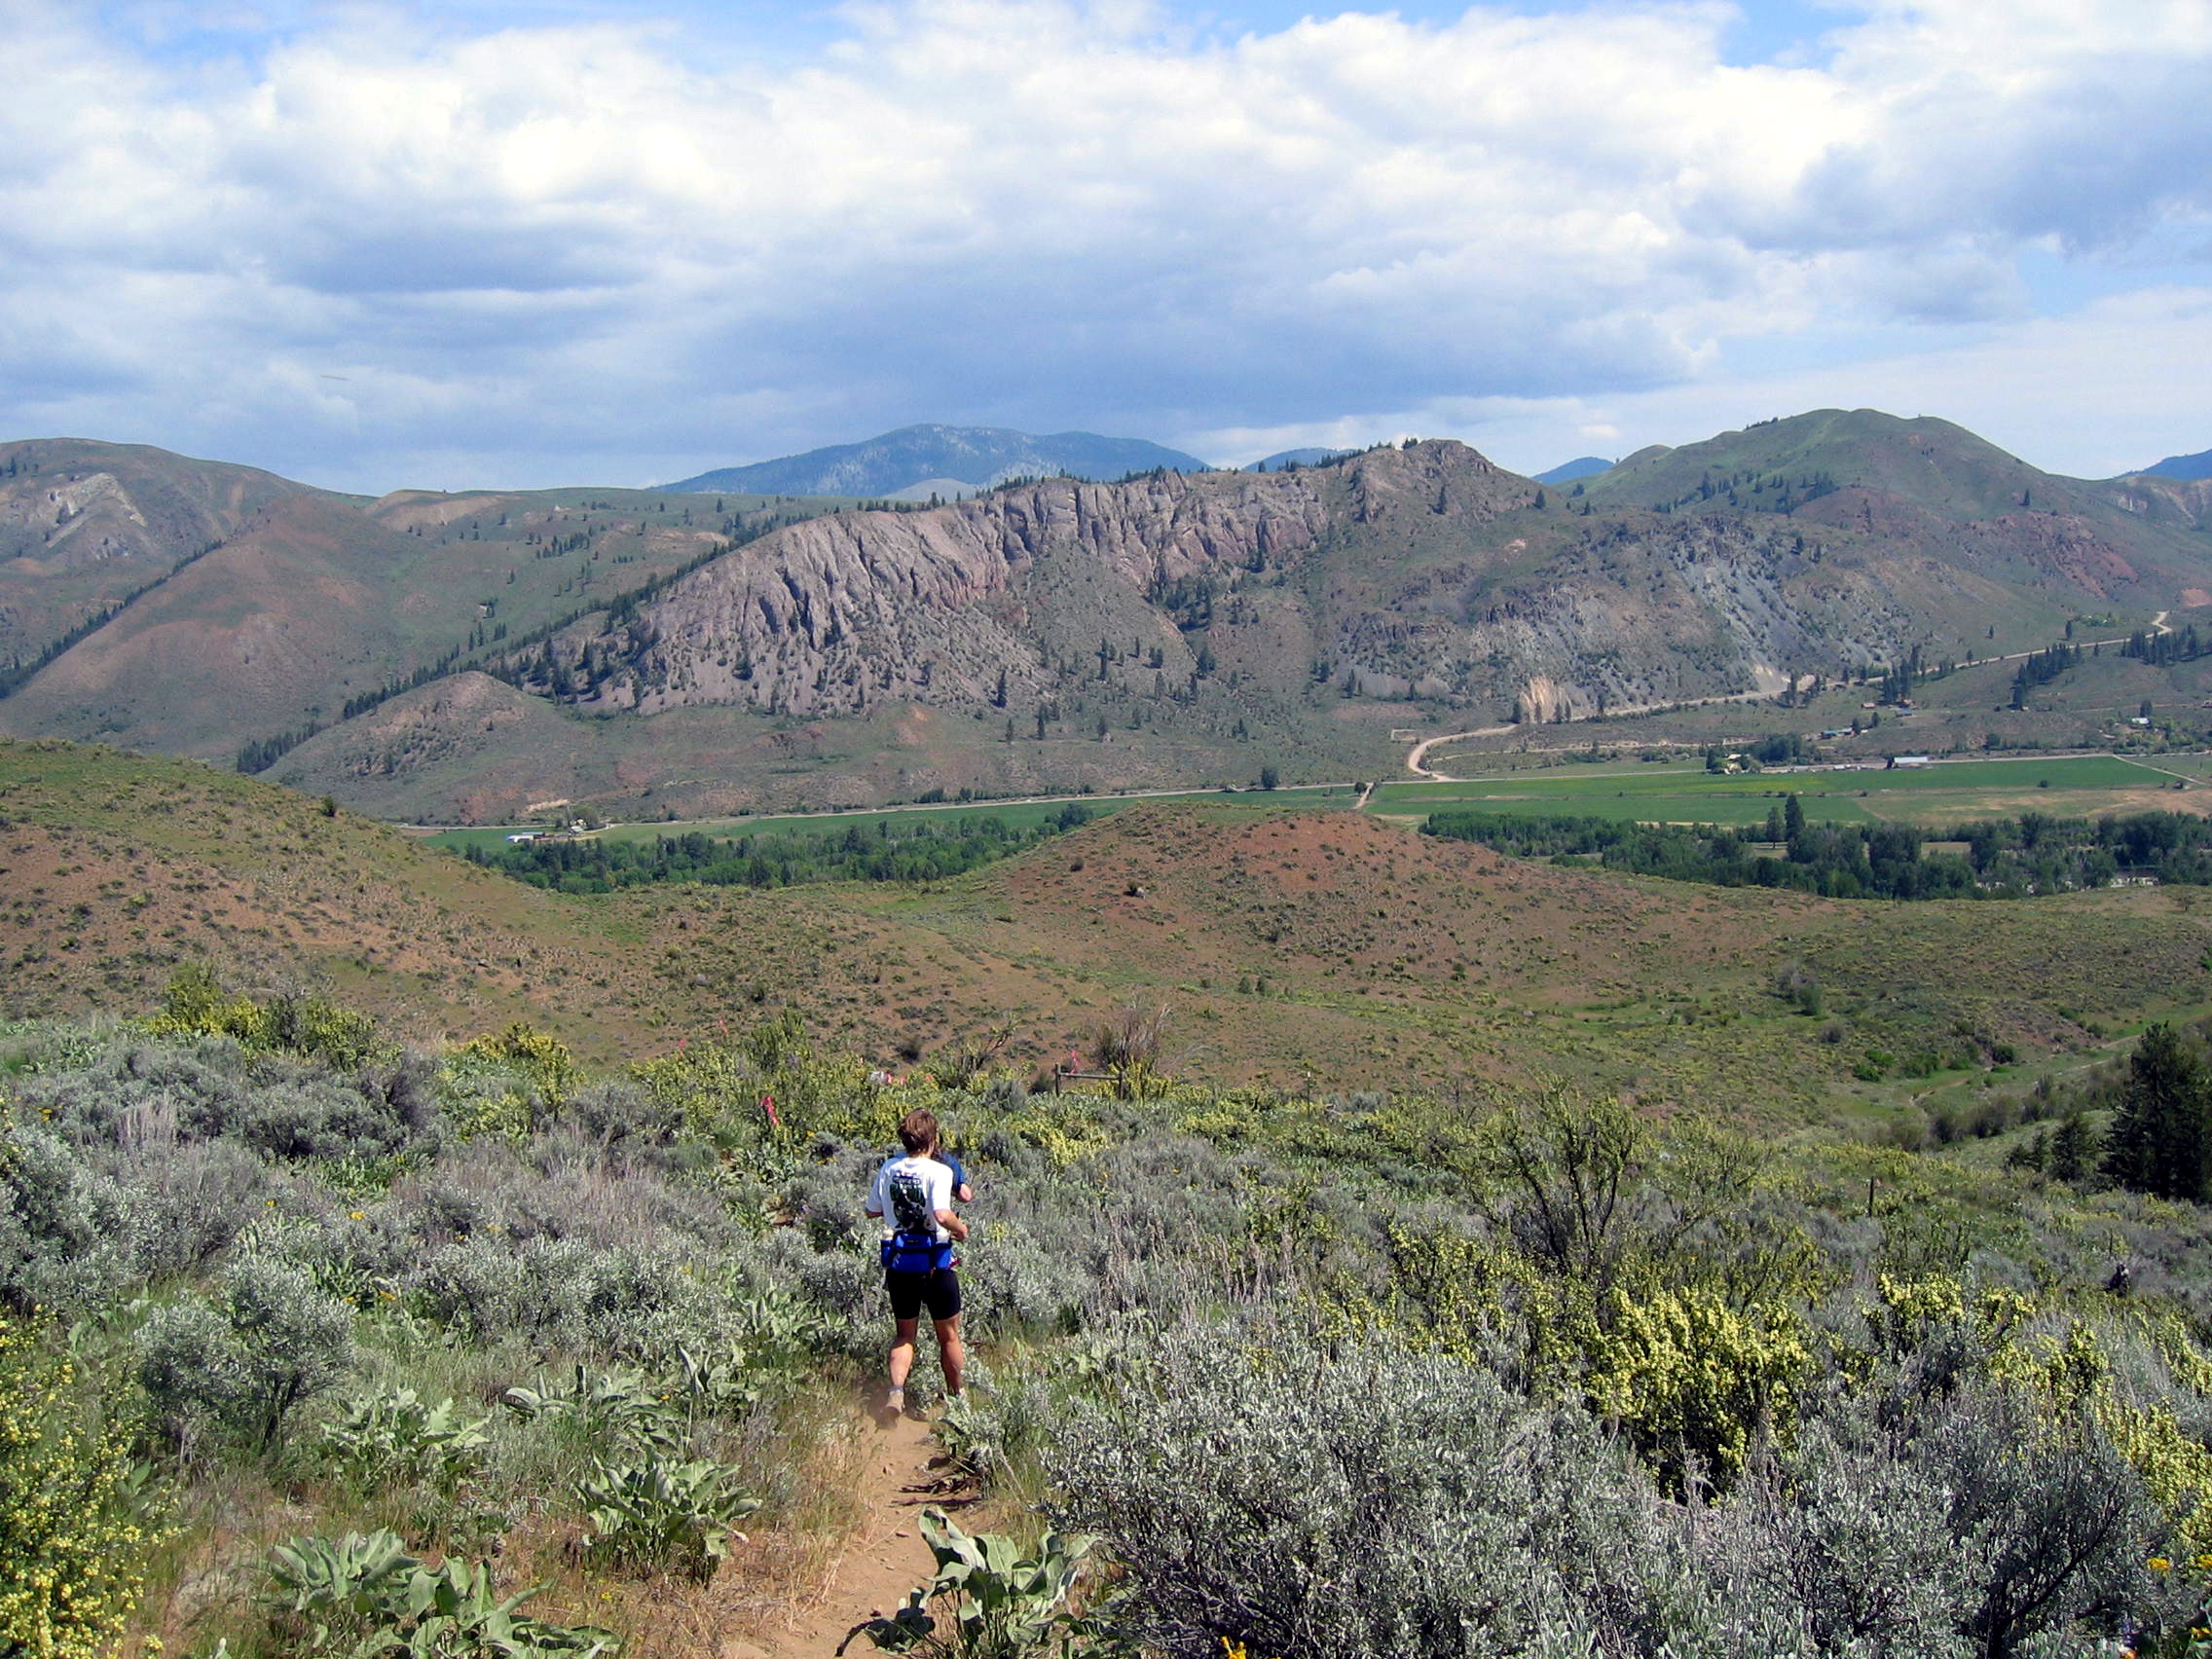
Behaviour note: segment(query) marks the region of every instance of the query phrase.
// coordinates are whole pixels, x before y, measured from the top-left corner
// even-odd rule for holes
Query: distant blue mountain
[[[677,491],[884,498],[922,484],[935,488],[950,483],[979,490],[1012,477],[1066,475],[1106,481],[1158,468],[1179,471],[1208,470],[1198,458],[1143,440],[1113,438],[1081,432],[1036,435],[1010,429],[917,424],[860,443],[827,447],[781,459],[712,470],[663,487]]]
[[[1247,465],[1244,470],[1259,472],[1276,471],[1292,465],[1301,466],[1318,465],[1358,453],[1350,450],[1309,447],[1287,450],[1266,457]]]
[[[2169,457],[2149,467],[2142,469],[2145,473],[2189,481],[2204,480],[2212,477],[2212,450],[2192,455]]]
[[[1564,484],[1612,469],[1613,461],[1594,457],[1583,457],[1532,475],[1534,481],[1545,484]]]

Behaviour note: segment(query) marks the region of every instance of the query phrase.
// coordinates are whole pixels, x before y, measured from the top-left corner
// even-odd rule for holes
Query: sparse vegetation
[[[770,1617],[796,1580],[775,1575],[844,1524],[820,1495],[883,1337],[878,1280],[856,1195],[906,1109],[937,1111],[982,1193],[965,1266],[977,1384],[941,1420],[945,1477],[983,1495],[885,1643],[1257,1655],[1816,1653],[1845,1625],[1890,1652],[2027,1654],[2140,1636],[2139,1650],[2184,1652],[2206,1589],[2212,1238],[2173,1174],[2200,1168],[2197,992],[2212,941],[2186,887],[2054,894],[2010,904],[1867,906],[1525,863],[1348,814],[1133,806],[1021,856],[940,881],[755,894],[666,882],[602,898],[531,891],[251,785],[66,751],[28,751],[77,791],[7,778],[0,805],[61,920],[93,940],[202,899],[166,881],[241,882],[212,850],[170,867],[212,789],[228,837],[278,847],[314,899],[417,877],[415,949],[470,913],[528,918],[539,988],[467,1020],[428,977],[405,981],[450,1034],[366,1014],[339,982],[239,976],[196,956],[117,1015],[0,1027],[0,1290],[46,1416],[105,1435],[102,1628],[246,1659],[406,1641],[432,1651],[686,1653]],[[583,982],[643,948],[674,1028],[595,1045],[571,1009]],[[107,872],[128,855],[156,872],[157,905],[130,911]],[[823,1014],[843,994],[868,1015],[858,1046]]]
[[[743,1593],[749,1543],[797,1527],[815,1400],[871,1361],[879,1338],[871,1240],[854,1198],[901,1112],[925,1101],[945,1120],[985,1197],[967,1267],[974,1336],[997,1358],[942,1430],[959,1468],[1063,1530],[1039,1545],[929,1522],[939,1574],[862,1634],[883,1648],[1014,1659],[1051,1648],[1397,1655],[1449,1630],[1467,1654],[1661,1654],[1742,1632],[1743,1653],[1814,1655],[1840,1622],[1890,1647],[1982,1656],[2140,1631],[2178,1641],[2205,1590],[2212,1464],[2189,1433],[2212,1393],[2212,1235],[2196,1215],[2094,1187],[2094,1157],[2000,1172],[1843,1137],[1764,1149],[1702,1116],[1660,1122],[1575,1088],[1324,1095],[1215,1088],[1175,1075],[1161,1010],[1126,1010],[1095,1057],[1123,1068],[1108,1092],[1032,1096],[989,1064],[887,1086],[783,1015],[607,1078],[526,1027],[428,1054],[258,1047],[262,1003],[193,975],[146,1028],[17,1028],[1,1167],[14,1171],[0,1283],[40,1421],[108,1423],[95,1440],[18,1434],[0,1455],[0,1491],[64,1451],[107,1495],[95,1629],[277,1656],[410,1641],[441,1654],[653,1651],[654,1604],[586,1588],[650,1582],[659,1606]],[[367,1099],[394,1065],[418,1082],[401,1161],[368,1180],[349,1150],[260,1132],[284,1099]],[[194,1103],[151,1131],[129,1079]],[[211,1602],[183,1595],[184,1562],[240,1586]],[[2119,1089],[2172,1071],[2154,1033]],[[267,1510],[212,1530],[213,1490]],[[502,1088],[525,1104],[502,1114],[464,1106]]]

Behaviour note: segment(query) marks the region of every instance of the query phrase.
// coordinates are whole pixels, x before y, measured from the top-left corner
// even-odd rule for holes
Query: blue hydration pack
[[[881,1244],[882,1265],[887,1272],[905,1273],[929,1273],[953,1265],[954,1247],[951,1241],[939,1239],[932,1234],[898,1233]]]

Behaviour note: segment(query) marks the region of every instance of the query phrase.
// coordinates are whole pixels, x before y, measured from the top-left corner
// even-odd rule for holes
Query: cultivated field
[[[2031,810],[2077,816],[2156,806],[2169,810],[2195,810],[2199,796],[2174,786],[2184,781],[2171,771],[2113,756],[1934,762],[1928,766],[1863,770],[1770,770],[1750,774],[1713,774],[1699,761],[1576,766],[1448,782],[1389,783],[1377,789],[1369,810],[1412,824],[1448,805],[1504,813],[1585,815],[1641,822],[1741,824],[1761,823],[1785,794],[1796,793],[1807,817],[1816,821],[1948,824]]]

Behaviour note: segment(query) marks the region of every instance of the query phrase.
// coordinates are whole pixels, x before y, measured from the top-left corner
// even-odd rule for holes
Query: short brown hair
[[[939,1121],[934,1114],[926,1110],[916,1110],[906,1114],[898,1126],[898,1136],[905,1152],[911,1156],[920,1156],[934,1150],[938,1143],[940,1128]]]

